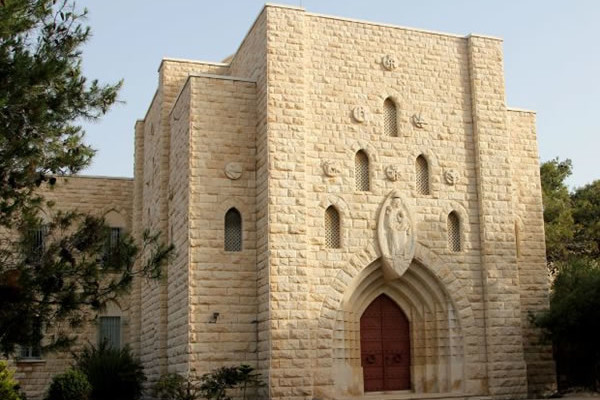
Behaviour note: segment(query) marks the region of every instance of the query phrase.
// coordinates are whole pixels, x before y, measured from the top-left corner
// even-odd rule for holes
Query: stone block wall
[[[125,178],[86,177],[73,176],[66,178],[59,178],[56,184],[52,190],[44,190],[43,195],[46,201],[55,201],[55,206],[51,208],[43,207],[43,217],[51,218],[53,213],[59,210],[64,211],[74,210],[99,216],[108,216],[113,217],[117,215],[125,230],[131,232],[132,226],[132,204],[133,180]],[[15,377],[20,383],[28,398],[34,400],[42,399],[53,376],[63,371],[71,365],[73,360],[70,352],[55,352],[42,355],[41,359],[37,360],[29,359],[12,361],[17,370]],[[132,316],[129,301],[125,298],[117,304],[111,304],[106,315],[119,315],[122,319],[122,343],[129,343],[131,337],[130,330],[132,322]],[[88,341],[95,344],[97,340],[98,328],[95,324],[84,327],[76,333],[80,339],[72,350],[76,351]]]
[[[548,307],[549,279],[546,266],[542,200],[541,195],[540,170],[534,112],[524,110],[508,109],[508,124],[511,138],[510,145],[513,186],[514,223],[521,303],[521,322],[523,330],[524,356],[527,367],[527,374],[529,393],[534,396],[547,394],[556,389],[555,378],[555,367],[552,358],[552,349],[549,344],[540,342],[540,332],[532,326],[529,317],[531,313],[535,313]]]
[[[256,107],[256,83],[250,80],[232,77],[217,77],[197,75],[189,77],[188,86],[191,92],[189,145],[189,178],[186,183],[189,191],[189,288],[190,292],[189,321],[190,367],[200,371],[209,371],[224,365],[250,364],[256,368],[257,354],[257,336],[256,203]],[[225,214],[233,207],[242,215],[242,240],[241,251],[226,251],[224,247]]]
[[[532,114],[505,108],[501,40],[480,36],[463,37],[310,14],[299,8],[266,5],[235,54],[222,64],[165,59],[159,69],[159,87],[145,119],[136,124],[135,234],[146,228],[160,232],[179,249],[163,283],[136,281],[132,304],[137,319],[130,329],[151,381],[164,372],[208,371],[219,366],[246,363],[256,366],[268,382],[264,397],[290,399],[363,397],[359,318],[370,301],[382,292],[400,304],[412,322],[413,390],[420,396],[492,396],[496,398],[519,398],[542,391],[554,382],[548,348],[538,345],[536,332],[526,324],[527,312],[545,307],[547,300],[537,152]],[[376,228],[381,206],[392,192],[409,208],[417,239],[413,261],[404,276],[391,280],[381,272],[381,241]],[[242,252],[226,252],[223,246],[225,213],[234,206],[242,215],[243,241]],[[326,247],[324,213],[332,205],[340,216],[340,248]],[[361,150],[368,157],[368,190],[357,189],[355,155]],[[449,245],[449,216],[452,211],[460,223],[458,251]],[[394,102],[396,134],[387,136],[385,100]],[[418,156],[427,160],[426,194],[419,187]],[[236,179],[224,174],[230,163],[237,163],[243,173]]]

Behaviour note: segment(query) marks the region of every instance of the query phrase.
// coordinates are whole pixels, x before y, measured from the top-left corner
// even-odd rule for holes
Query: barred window
[[[327,248],[341,248],[340,233],[340,218],[338,212],[334,206],[329,206],[325,213],[325,243]]]
[[[38,343],[38,345],[30,346],[21,346],[20,349],[19,356],[21,359],[32,360],[39,360],[42,358],[41,355],[41,347]]]
[[[416,190],[418,194],[425,195],[430,195],[429,180],[429,170],[428,163],[426,159],[423,155],[419,155],[416,160]]]
[[[225,224],[224,247],[225,251],[238,252],[242,250],[242,222],[241,215],[236,208],[232,208],[227,211],[225,218]]]
[[[369,160],[367,154],[363,150],[359,150],[355,156],[355,185],[357,191],[370,191],[369,168]]]
[[[39,228],[30,230],[29,235],[29,242],[30,250],[29,259],[35,263],[40,262],[43,255],[46,247],[46,243],[48,232],[48,225],[41,225]]]
[[[448,216],[447,223],[447,231],[448,249],[452,252],[460,252],[461,250],[460,220],[456,212],[452,211]]]
[[[103,262],[109,264],[119,264],[119,258],[121,254],[120,250],[120,243],[122,235],[123,229],[119,227],[109,227],[107,234],[108,236],[105,244]]]
[[[384,102],[384,136],[390,136],[394,137],[398,136],[397,127],[397,112],[396,105],[391,98],[387,98]]]
[[[106,342],[107,346],[114,349],[121,349],[121,318],[117,316],[110,316],[108,317],[99,317],[99,330],[98,343]]]

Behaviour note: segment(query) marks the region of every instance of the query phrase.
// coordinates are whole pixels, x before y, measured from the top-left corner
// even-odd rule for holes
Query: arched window
[[[367,154],[363,150],[359,150],[355,156],[355,185],[357,191],[370,191],[369,170],[369,160]]]
[[[325,243],[327,248],[341,248],[340,233],[340,218],[338,212],[334,206],[329,206],[326,211],[324,219],[325,221]]]
[[[398,136],[397,127],[397,112],[396,105],[391,98],[387,98],[384,102],[384,135],[394,137]]]
[[[429,180],[429,170],[428,163],[426,159],[423,155],[419,155],[416,160],[416,190],[418,194],[425,195],[430,195]]]
[[[448,249],[452,252],[460,252],[461,250],[460,220],[456,212],[452,211],[448,216],[447,223],[447,233]]]
[[[225,217],[224,226],[225,230],[224,241],[224,247],[225,251],[238,252],[242,250],[242,222],[241,215],[236,208],[232,208],[227,211]]]

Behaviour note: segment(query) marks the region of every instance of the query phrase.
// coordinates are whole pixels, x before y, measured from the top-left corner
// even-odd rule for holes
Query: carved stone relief
[[[395,57],[391,55],[387,55],[382,58],[382,63],[383,67],[389,71],[395,70],[397,66],[397,62]]]
[[[337,176],[341,173],[341,169],[336,161],[326,161],[322,163],[323,170],[326,176],[333,177]]]
[[[385,174],[386,176],[389,180],[394,182],[398,180],[400,176],[400,171],[398,166],[393,164],[392,165],[388,165],[385,169]]]
[[[444,176],[445,180],[448,185],[455,185],[460,180],[460,176],[459,172],[454,169],[449,169],[445,171]]]
[[[392,280],[401,277],[408,268],[414,256],[416,241],[416,227],[414,220],[406,204],[398,191],[394,190],[387,196],[382,205],[379,213],[377,229],[377,238],[382,257],[382,266],[385,280]]]
[[[243,170],[243,168],[241,164],[237,162],[229,162],[225,167],[225,174],[228,178],[232,180],[236,180],[240,178],[242,174]]]
[[[427,124],[426,120],[422,115],[421,113],[417,114],[413,114],[412,118],[412,122],[414,126],[420,129],[423,129]]]
[[[367,111],[365,107],[362,106],[358,106],[353,109],[352,114],[354,120],[360,123],[366,121],[367,117]]]

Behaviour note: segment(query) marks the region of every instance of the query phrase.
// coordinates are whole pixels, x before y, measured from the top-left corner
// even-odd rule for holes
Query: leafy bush
[[[19,393],[19,385],[17,381],[13,377],[14,372],[10,369],[9,369],[5,361],[0,361],[0,399],[5,400],[23,400]]]
[[[598,389],[600,380],[600,322],[600,266],[597,261],[579,258],[571,261],[560,266],[553,285],[549,310],[533,319],[536,325],[542,328],[547,337],[553,341],[557,355],[557,365],[563,386],[584,386]]]
[[[164,400],[195,400],[201,398],[219,400],[230,400],[229,389],[238,390],[242,398],[246,400],[246,395],[247,389],[261,387],[266,385],[262,382],[260,374],[254,373],[254,369],[250,366],[246,365],[226,367],[219,368],[210,373],[205,374],[198,378],[191,376],[186,377],[176,374],[171,374],[163,375],[155,385],[153,389],[154,396]]]
[[[168,400],[195,400],[201,397],[202,395],[200,384],[197,379],[195,379],[188,377],[187,378],[175,373],[171,373],[161,376],[158,382],[153,386],[153,395],[159,399]]]
[[[76,362],[75,367],[85,374],[92,387],[90,400],[137,400],[141,398],[143,391],[143,383],[146,379],[141,362],[134,358],[129,347],[118,349],[111,348],[106,342],[102,342],[98,347],[91,345],[86,346],[80,355],[76,356]]]
[[[92,388],[86,376],[80,371],[72,369],[70,369],[63,373],[55,376],[54,376],[47,393],[45,400],[85,400],[89,399]]]

